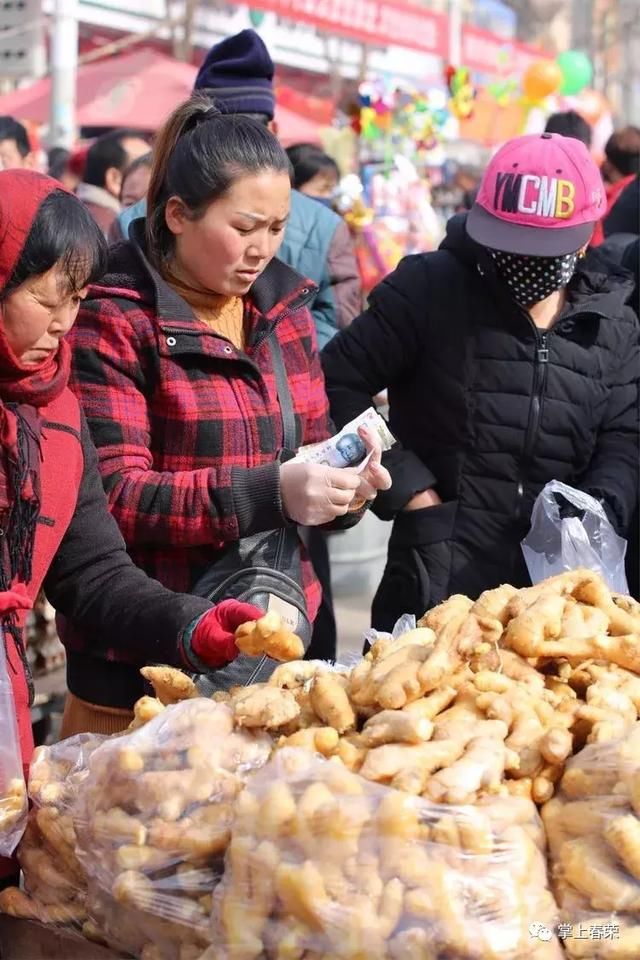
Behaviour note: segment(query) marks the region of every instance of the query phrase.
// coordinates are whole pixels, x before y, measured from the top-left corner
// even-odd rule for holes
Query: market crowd
[[[505,581],[521,587],[529,582],[521,548],[536,497],[548,481],[558,479],[597,498],[617,534],[629,540],[628,572],[631,593],[638,592],[638,273],[640,130],[631,126],[612,135],[601,171],[587,150],[588,129],[576,114],[553,118],[547,133],[516,138],[498,149],[463,211],[451,218],[438,251],[409,256],[363,301],[349,228],[331,206],[340,175],[335,163],[316,146],[302,144],[285,151],[276,138],[273,62],[259,35],[249,29],[212,47],[198,74],[192,99],[177,108],[151,142],[135,130],[113,130],[72,156],[52,151],[49,176],[37,172],[26,130],[14,118],[0,118],[0,603],[25,767],[31,754],[29,673],[23,638],[24,619],[42,586],[59,615],[59,631],[67,652],[68,696],[61,734],[122,731],[144,689],[139,666],[166,662],[209,677],[221,686],[254,677],[252,665],[236,662],[235,628],[261,611],[223,589],[228,579],[256,560],[251,551],[278,544],[273,563],[302,622],[309,625],[307,655],[333,659],[336,647],[326,538],[359,522],[368,508],[393,524],[386,568],[372,605],[372,625],[387,631],[403,613],[421,614],[455,592],[474,596]],[[370,456],[364,471],[296,462],[297,447],[322,441],[369,407],[384,390],[396,445],[384,455],[370,431],[360,434]]]

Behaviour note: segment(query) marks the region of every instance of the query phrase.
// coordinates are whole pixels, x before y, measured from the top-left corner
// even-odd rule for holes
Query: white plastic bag
[[[12,855],[25,829],[27,820],[27,793],[24,778],[12,687],[8,672],[4,633],[0,627],[0,816],[0,856],[8,857]]]
[[[540,493],[533,508],[531,527],[528,535],[522,542],[522,548],[529,573],[533,584],[560,573],[581,567],[586,567],[600,574],[614,593],[629,594],[624,566],[626,541],[617,535],[606,515],[602,504],[593,497],[559,481],[554,480],[548,483]],[[583,517],[562,517],[556,494],[583,513]]]
[[[373,628],[369,628],[364,632],[363,639],[365,643],[365,654],[380,639],[396,640],[405,634],[415,629],[417,625],[415,614],[404,614],[397,620],[392,633],[378,631]],[[362,658],[358,655],[354,657],[353,662],[348,663],[349,666],[355,666]]]

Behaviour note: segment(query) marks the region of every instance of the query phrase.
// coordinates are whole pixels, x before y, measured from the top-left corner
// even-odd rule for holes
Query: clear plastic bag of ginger
[[[637,960],[640,956],[640,722],[635,724],[624,739],[588,745],[568,763],[556,796],[541,809],[548,841],[551,881],[562,914],[558,932],[570,960]]]
[[[555,905],[547,884],[543,831],[533,803],[521,797],[493,797],[472,807],[442,806],[366,780],[347,770],[337,759],[322,760],[301,749],[285,748],[250,779],[239,797],[222,881],[213,895],[212,946],[203,960],[303,960],[445,960],[512,960],[528,958],[556,960],[562,956],[556,937],[543,941],[530,935],[531,923],[554,927]]]
[[[12,686],[8,672],[8,663],[4,645],[8,642],[0,627],[0,856],[9,857],[13,854],[25,829],[27,817],[27,793],[23,770]]]
[[[89,757],[106,738],[90,734],[82,734],[53,745],[38,747],[34,753],[29,775],[29,798],[31,802],[26,829],[16,852],[22,873],[22,888],[7,888],[0,893],[0,912],[49,924],[67,925],[80,929],[87,919],[86,904],[86,877],[76,854],[76,835],[71,811],[82,784],[87,775]]]
[[[234,730],[233,714],[227,705],[196,697],[167,707],[150,722],[128,734],[105,742],[91,757],[88,776],[79,795],[74,812],[78,857],[88,879],[87,909],[93,925],[107,944],[146,960],[196,960],[210,943],[210,917],[213,890],[220,877],[236,799],[249,773],[267,761],[273,742],[266,734]]]

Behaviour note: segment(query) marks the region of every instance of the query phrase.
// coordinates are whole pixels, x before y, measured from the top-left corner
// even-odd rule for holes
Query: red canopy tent
[[[142,48],[131,52],[91,62],[80,67],[77,76],[77,105],[76,122],[79,127],[112,127],[128,126],[150,131],[157,129],[176,105],[189,96],[196,74],[195,67],[171,58],[149,48]],[[40,123],[47,123],[49,119],[51,88],[51,80],[47,77],[28,87],[0,97],[0,112]]]
[[[279,104],[276,108],[276,117],[278,138],[284,146],[302,142],[320,144],[319,132],[321,128],[316,122]]]
[[[133,51],[91,62],[79,67],[77,79],[77,105],[76,122],[79,127],[130,127],[153,132],[160,127],[172,109],[190,95],[196,75],[196,68],[148,47],[143,47]],[[43,124],[49,121],[51,89],[51,80],[47,77],[30,86],[0,97],[0,114],[8,114],[22,120]],[[298,141],[318,141],[317,123],[283,105],[277,109],[278,133],[285,145]]]

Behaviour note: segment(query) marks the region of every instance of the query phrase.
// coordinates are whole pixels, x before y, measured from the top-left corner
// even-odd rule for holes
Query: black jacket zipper
[[[531,400],[523,453],[518,480],[516,513],[518,518],[522,518],[522,513],[524,498],[524,490],[528,469],[531,463],[539,432],[543,400],[545,392],[549,359],[548,339],[549,335],[547,331],[539,335],[536,330],[536,345],[533,392]]]

